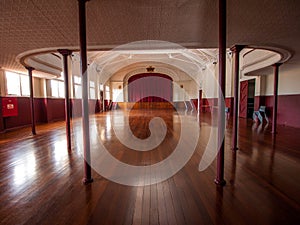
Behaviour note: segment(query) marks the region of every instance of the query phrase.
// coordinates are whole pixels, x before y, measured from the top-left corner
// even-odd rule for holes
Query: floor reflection
[[[54,144],[54,152],[53,150],[54,158],[56,163],[59,163],[63,161],[63,162],[67,159],[68,153],[67,148],[67,144],[66,140],[61,140],[63,141],[56,141]]]
[[[21,158],[18,162],[18,163],[14,168],[14,184],[18,186],[35,179],[36,175],[36,160],[35,156],[33,152],[31,152],[26,155],[26,156]]]

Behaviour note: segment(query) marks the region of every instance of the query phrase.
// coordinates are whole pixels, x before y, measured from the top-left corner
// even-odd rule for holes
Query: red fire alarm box
[[[7,117],[16,116],[18,115],[18,109],[17,98],[15,97],[3,97],[2,100],[2,113],[3,117]]]

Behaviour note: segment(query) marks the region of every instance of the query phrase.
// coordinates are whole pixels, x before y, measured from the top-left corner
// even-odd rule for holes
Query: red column
[[[90,144],[89,125],[89,121],[88,98],[88,88],[87,65],[87,57],[86,34],[86,4],[87,0],[78,0],[79,6],[79,24],[80,46],[81,65],[82,87],[82,110],[83,132],[83,139],[84,161],[84,174],[83,183],[86,184],[93,182],[91,175],[90,156]]]
[[[216,184],[222,186],[226,184],[226,182],[224,179],[224,142],[225,120],[225,100],[224,102],[225,94],[225,85],[226,63],[226,0],[219,0],[219,87],[220,85],[218,100],[218,143],[219,148],[217,158],[217,175],[215,181]]]
[[[240,51],[245,47],[241,45],[236,45],[232,47],[231,50],[234,55],[235,64],[234,65],[234,101],[233,120],[233,127],[232,132],[233,130],[232,137],[232,148],[233,150],[237,150],[238,149],[237,144],[238,123],[238,105],[239,97],[238,99],[239,93],[238,94],[239,86],[239,55]]]
[[[28,71],[29,78],[30,94],[30,102],[31,116],[32,132],[33,135],[36,135],[35,120],[35,115],[34,104],[33,87],[33,82],[32,71],[35,69],[31,67],[25,67]]]
[[[201,108],[202,94],[202,90],[199,90],[198,93],[198,105],[197,103],[198,114],[202,113],[200,112]]]
[[[66,128],[67,146],[68,150],[71,150],[71,136],[70,115],[70,105],[69,90],[69,86],[68,67],[68,56],[71,55],[72,51],[65,49],[58,49],[58,51],[63,57],[63,64],[64,78],[65,96],[65,116]]]
[[[274,86],[273,103],[273,112],[272,129],[272,133],[275,135],[277,131],[276,126],[277,128],[277,111],[278,93],[278,81],[279,67],[281,64],[282,63],[277,63],[273,65],[274,67]]]

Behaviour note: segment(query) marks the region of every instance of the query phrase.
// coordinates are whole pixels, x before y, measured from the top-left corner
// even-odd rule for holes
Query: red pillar
[[[68,64],[68,56],[71,55],[72,51],[65,49],[58,49],[58,51],[63,57],[63,64],[64,78],[65,96],[65,116],[66,128],[67,146],[68,150],[71,150],[71,136],[70,113],[70,106],[69,89]]]
[[[90,156],[90,144],[89,125],[89,121],[88,98],[88,92],[87,61],[87,57],[86,34],[86,2],[89,0],[78,0],[79,6],[79,24],[80,46],[81,65],[82,87],[82,110],[83,132],[83,139],[84,161],[84,174],[83,183],[86,184],[93,182],[91,175]]]
[[[233,120],[233,124],[232,143],[232,148],[233,150],[237,150],[238,149],[237,144],[238,123],[238,105],[239,97],[238,99],[239,93],[238,94],[239,86],[239,55],[240,51],[245,47],[241,45],[236,45],[232,47],[231,50],[234,55],[235,64],[234,65],[234,101]]]
[[[220,85],[218,100],[218,143],[219,148],[217,158],[217,175],[215,181],[216,184],[222,186],[226,184],[226,182],[224,179],[224,142],[225,120],[225,100],[224,102],[225,94],[225,85],[226,63],[226,0],[219,0],[219,87]]]
[[[36,135],[35,120],[35,115],[34,104],[33,87],[33,82],[32,71],[35,69],[31,67],[25,67],[28,71],[29,78],[30,94],[30,104],[31,114],[32,134],[35,135]]]
[[[273,103],[273,112],[272,129],[272,133],[275,134],[277,133],[277,128],[276,130],[277,124],[277,111],[278,93],[278,83],[279,67],[281,64],[282,63],[277,63],[273,65],[274,67],[274,86]]]
[[[202,113],[201,112],[201,108],[202,94],[202,90],[199,90],[198,93],[198,105],[197,103],[198,114]]]

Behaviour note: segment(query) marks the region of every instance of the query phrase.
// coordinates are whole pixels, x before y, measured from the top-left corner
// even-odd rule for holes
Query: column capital
[[[284,63],[276,63],[271,66],[275,67],[278,67],[282,65]]]
[[[34,68],[29,66],[25,66],[25,68],[29,71],[31,71],[36,70]]]
[[[231,47],[230,49],[233,53],[237,53],[235,52],[239,53],[242,49],[246,47],[246,45],[235,45]]]
[[[67,56],[72,54],[72,51],[67,49],[57,49],[58,52],[63,55],[67,55]]]

